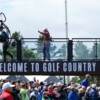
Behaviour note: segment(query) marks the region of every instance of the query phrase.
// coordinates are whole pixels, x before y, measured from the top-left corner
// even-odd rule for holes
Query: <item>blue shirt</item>
[[[86,89],[89,85],[89,81],[86,79],[84,79],[81,83],[81,85],[86,87]]]
[[[70,91],[68,94],[68,100],[79,100],[79,97],[76,91]]]

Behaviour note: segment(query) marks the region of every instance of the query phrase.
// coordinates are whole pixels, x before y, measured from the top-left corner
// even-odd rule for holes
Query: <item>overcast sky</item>
[[[34,38],[39,36],[38,29],[43,30],[44,28],[48,28],[52,36],[52,37],[56,38],[57,37],[62,37],[62,38],[66,37],[65,28],[65,0],[0,0],[0,12],[4,12],[7,17],[7,21],[6,23],[9,27],[12,33],[13,32],[18,31],[19,33],[20,31],[24,38],[25,37],[34,37]],[[68,12],[68,34],[70,38],[73,38],[78,37],[76,38],[83,37],[99,37],[100,35],[100,0],[67,0],[68,4],[67,10]]]
[[[52,36],[56,38],[57,37],[66,37],[65,28],[65,0],[0,0],[0,13],[1,11],[5,13],[7,17],[7,21],[6,23],[9,27],[11,30],[11,32],[18,31],[20,31],[23,36],[26,37],[38,37],[39,33],[38,32],[37,33],[38,29],[43,30],[44,27],[48,28],[51,33]],[[100,35],[100,13],[100,0],[67,0],[68,4],[67,10],[68,12],[68,33],[69,37],[98,37],[98,35]]]

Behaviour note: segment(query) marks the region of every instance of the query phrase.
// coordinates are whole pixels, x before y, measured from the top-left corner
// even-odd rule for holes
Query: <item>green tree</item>
[[[12,39],[10,41],[10,45],[8,49],[8,51],[12,53],[13,57],[13,59],[17,59],[17,40],[21,39],[22,37],[20,34],[20,32],[16,32],[12,33],[12,38],[11,36]],[[8,59],[9,59],[9,58],[8,57]]]
[[[89,57],[89,51],[86,45],[83,44],[83,42],[79,42],[77,43],[76,44],[74,49],[75,55],[75,59],[88,59]]]
[[[58,59],[65,59],[66,58],[67,60],[67,55],[66,50],[67,52],[66,48],[67,48],[65,44],[64,44],[57,50],[56,54]]]
[[[14,40],[18,40],[24,37],[20,35],[20,32],[15,31],[17,32],[12,33],[12,38],[16,39]]]
[[[97,56],[99,60],[100,58],[100,42],[98,43],[97,44]]]
[[[71,81],[76,83],[80,83],[81,81],[80,77],[76,76],[75,76],[71,78]]]
[[[92,49],[90,53],[90,58],[94,59],[98,58],[96,59],[100,59],[100,43],[95,42],[92,47]]]
[[[37,58],[37,54],[33,52],[34,51],[26,46],[22,49],[23,54],[22,55],[23,60],[24,59],[28,59],[29,60],[36,59]]]
[[[24,37],[20,35],[20,32],[14,32],[12,35],[12,39],[11,44],[9,49],[9,53],[10,51],[13,55],[14,59],[18,59],[16,58],[17,56],[17,48],[16,50],[17,46],[17,40],[19,40]],[[29,59],[27,60],[31,59],[35,59],[36,58],[36,54],[34,53],[32,49],[28,48],[26,44],[25,46],[25,44],[22,40],[22,58],[25,59]]]
[[[42,59],[43,55],[43,38],[41,34],[38,39],[36,44],[37,46],[37,57],[38,59]]]

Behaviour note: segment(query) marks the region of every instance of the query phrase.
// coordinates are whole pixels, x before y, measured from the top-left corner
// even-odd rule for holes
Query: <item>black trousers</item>
[[[6,57],[7,55],[11,57],[12,60],[13,58],[13,57],[11,53],[7,51],[9,47],[10,44],[8,40],[6,40],[3,44],[3,57],[4,61],[6,61]]]

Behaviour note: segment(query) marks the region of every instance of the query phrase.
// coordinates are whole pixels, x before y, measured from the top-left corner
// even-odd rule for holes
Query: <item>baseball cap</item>
[[[7,82],[3,84],[2,89],[3,90],[14,87],[16,85],[13,85],[9,82]]]
[[[96,88],[96,84],[92,84],[91,86],[92,88]]]

